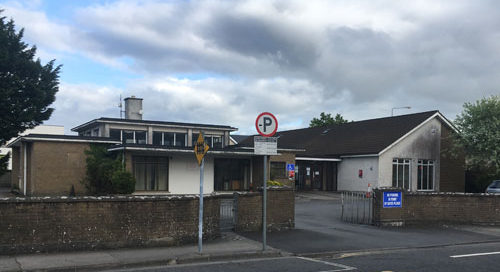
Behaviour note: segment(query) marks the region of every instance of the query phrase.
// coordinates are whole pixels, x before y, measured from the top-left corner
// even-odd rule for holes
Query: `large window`
[[[222,148],[223,146],[223,137],[219,135],[209,135],[205,134],[204,137],[205,143],[211,147],[212,148]],[[192,136],[192,143],[194,147],[198,139],[199,135],[198,133],[193,133]]]
[[[277,178],[285,178],[287,177],[286,168],[286,163],[284,162],[271,162],[270,165],[270,176],[271,180],[273,180]]]
[[[393,159],[392,167],[393,165],[392,186],[394,187],[398,187],[403,188],[409,190],[411,185],[410,180],[411,173],[410,172],[411,167],[410,166],[410,159]]]
[[[145,131],[122,130],[119,129],[110,129],[110,136],[111,138],[119,140],[125,143],[135,144],[147,144],[147,132]]]
[[[430,160],[418,160],[418,190],[434,190],[434,161]]]
[[[162,132],[153,132],[153,144],[155,145],[172,146],[181,147],[185,147],[186,145],[186,133],[163,132]]]
[[[168,182],[168,157],[134,157],[134,174],[136,181],[136,185],[135,187],[136,191],[169,191]]]

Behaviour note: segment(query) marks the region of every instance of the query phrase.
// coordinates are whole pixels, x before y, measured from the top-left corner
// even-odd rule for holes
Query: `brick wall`
[[[500,195],[452,193],[414,193],[402,192],[402,208],[383,208],[383,204],[382,195],[383,191],[399,191],[396,189],[389,189],[387,190],[375,190],[374,208],[373,212],[374,216],[374,223],[377,225],[418,225],[441,224],[477,224],[500,225]]]
[[[295,203],[294,192],[291,188],[269,188],[267,194],[268,198],[267,205],[267,224],[269,230],[278,230],[294,228]],[[236,231],[240,231],[244,232],[249,231],[258,231],[262,229],[262,192],[254,192],[252,193],[236,193],[237,200],[236,205],[237,215],[235,227]]]
[[[65,197],[39,198],[20,198],[0,199],[0,254],[12,254],[24,252],[49,251],[58,251],[101,248],[112,248],[138,246],[156,246],[175,245],[196,241],[198,234],[198,198],[191,196],[157,196],[145,197],[123,196],[121,197],[83,197],[69,198]],[[220,200],[216,197],[205,197],[204,202],[204,237],[211,238],[219,235],[219,212]]]

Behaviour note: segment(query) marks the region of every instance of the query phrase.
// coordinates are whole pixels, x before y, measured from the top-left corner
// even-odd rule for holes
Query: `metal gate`
[[[342,210],[341,219],[346,222],[361,224],[372,224],[373,214],[373,195],[365,192],[344,192],[341,194],[342,206]]]
[[[235,208],[236,199],[232,197],[230,198],[221,198],[220,205],[220,227],[221,231],[230,231],[234,230],[236,209]]]

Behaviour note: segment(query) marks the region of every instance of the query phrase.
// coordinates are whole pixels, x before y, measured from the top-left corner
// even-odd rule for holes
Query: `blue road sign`
[[[295,165],[293,164],[287,164],[287,171],[295,171]]]
[[[401,208],[402,206],[402,193],[400,192],[383,192],[383,208]]]

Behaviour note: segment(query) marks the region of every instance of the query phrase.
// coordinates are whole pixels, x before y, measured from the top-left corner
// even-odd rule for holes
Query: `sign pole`
[[[264,155],[263,162],[264,160],[263,171],[263,210],[262,215],[263,213],[262,223],[263,221],[262,230],[262,250],[265,251],[266,249],[266,242],[267,222],[267,155]]]
[[[204,173],[204,158],[203,158],[201,163],[200,170],[200,187],[199,206],[199,228],[198,247],[198,251],[201,255],[202,251],[202,247],[203,227],[203,193]]]

